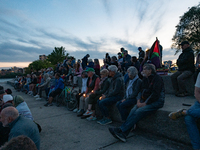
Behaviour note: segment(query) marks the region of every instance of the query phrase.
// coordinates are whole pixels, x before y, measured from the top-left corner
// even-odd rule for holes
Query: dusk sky
[[[21,67],[27,67],[30,62],[39,59],[39,55],[43,54],[47,55],[51,53],[55,47],[59,47],[63,46],[70,55],[78,59],[82,58],[88,53],[92,59],[97,58],[103,60],[107,51],[112,56],[116,56],[122,46],[133,56],[138,56],[138,52],[137,47],[141,46],[143,49],[150,48],[157,36],[163,48],[163,60],[175,60],[180,53],[174,56],[175,50],[170,49],[172,42],[172,38],[175,32],[175,27],[178,23],[181,16],[187,11],[189,7],[195,6],[200,3],[196,0],[36,0],[32,1],[22,0],[1,0],[0,11],[0,68],[9,68],[14,66]]]

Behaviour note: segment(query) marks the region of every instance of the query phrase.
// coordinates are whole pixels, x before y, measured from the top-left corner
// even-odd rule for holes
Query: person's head
[[[18,136],[13,138],[8,142],[3,145],[0,149],[1,150],[37,150],[37,148],[35,144],[29,137],[22,135]]]
[[[46,80],[49,76],[48,72],[47,74],[46,72],[43,76],[44,80]]]
[[[126,50],[123,51],[124,56],[126,56],[128,53],[128,51]]]
[[[127,72],[130,79],[136,78],[135,77],[137,74],[138,76],[138,70],[133,66],[132,66],[128,68]]]
[[[131,59],[132,62],[137,62],[137,57],[135,56],[134,55]]]
[[[120,51],[123,53],[125,49],[122,47],[121,46]]]
[[[18,111],[15,107],[9,106],[11,107],[7,107],[3,109],[0,115],[0,120],[2,123],[5,128],[9,123],[10,123],[19,117],[19,115]]]
[[[143,73],[144,76],[147,77],[151,75],[151,74],[155,74],[156,72],[156,70],[155,65],[151,64],[144,64],[142,73]]]
[[[13,106],[16,107],[23,102],[24,102],[24,100],[22,96],[18,95],[16,96],[14,96],[13,101]]]
[[[60,73],[56,73],[55,76],[56,79],[59,79],[61,77]]]
[[[12,104],[13,99],[12,95],[8,94],[7,95],[3,95],[3,102],[6,103],[10,101]]]
[[[94,61],[92,59],[88,59],[88,63],[90,63]]]
[[[110,72],[106,69],[102,69],[100,72],[101,78],[108,77],[109,73]]]
[[[88,77],[92,78],[91,77],[95,74],[95,70],[93,68],[89,68],[86,70]]]
[[[122,58],[122,54],[120,53],[118,53],[118,59],[121,59]]]
[[[94,59],[94,63],[95,65],[99,65],[99,60],[98,59]]]
[[[0,97],[2,100],[3,96],[4,95],[5,95],[4,87],[2,86],[0,86]]]
[[[184,50],[190,46],[188,41],[184,41],[180,44],[179,45],[181,46],[182,50]]]
[[[143,49],[140,47],[138,47],[138,50],[141,51]]]
[[[106,53],[106,59],[109,55],[109,53]]]
[[[12,90],[8,88],[9,89],[7,89],[4,91],[8,94],[12,94]]]
[[[117,61],[117,57],[116,56],[112,56],[111,58],[111,62],[116,62]]]
[[[110,65],[109,68],[108,66],[109,76],[114,77],[117,72],[118,68],[117,69],[116,65]]]
[[[81,74],[82,79],[83,78],[87,78],[88,76],[86,71],[83,71]]]
[[[89,58],[90,56],[91,55],[87,54],[86,57]]]

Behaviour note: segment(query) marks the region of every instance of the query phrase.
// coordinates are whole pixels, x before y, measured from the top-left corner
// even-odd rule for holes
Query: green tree
[[[183,41],[188,41],[196,54],[197,53],[200,51],[200,3],[199,5],[191,7],[184,15],[180,17],[180,20],[177,26],[176,25],[176,30],[175,34],[172,39],[173,43],[174,42],[171,47],[176,49],[175,55],[176,54],[180,51],[181,46],[180,48],[179,44]]]
[[[30,73],[32,69],[33,70],[37,70],[37,71],[43,68],[44,68],[52,67],[52,65],[49,61],[45,60],[44,61],[40,60],[35,60],[37,61],[33,61],[33,62],[29,64],[28,68],[26,68],[26,73]]]
[[[55,47],[52,53],[48,55],[48,61],[51,62],[52,66],[53,65],[57,64],[57,62],[63,62],[63,61],[65,58],[66,57],[70,54],[66,53],[65,48],[61,46],[62,47]]]

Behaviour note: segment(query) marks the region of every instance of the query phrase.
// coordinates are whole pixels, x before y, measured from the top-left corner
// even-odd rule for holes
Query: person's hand
[[[123,103],[126,99],[124,99],[120,101]]]
[[[103,94],[102,93],[101,100],[106,98],[107,97]]]
[[[137,102],[137,106],[138,108],[146,106],[146,103],[145,102],[141,103],[140,100],[140,98]]]

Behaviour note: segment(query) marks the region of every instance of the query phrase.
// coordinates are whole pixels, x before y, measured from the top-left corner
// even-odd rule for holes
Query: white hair
[[[115,65],[110,65],[108,68],[108,70],[112,71],[116,73],[118,70],[117,66]]]

